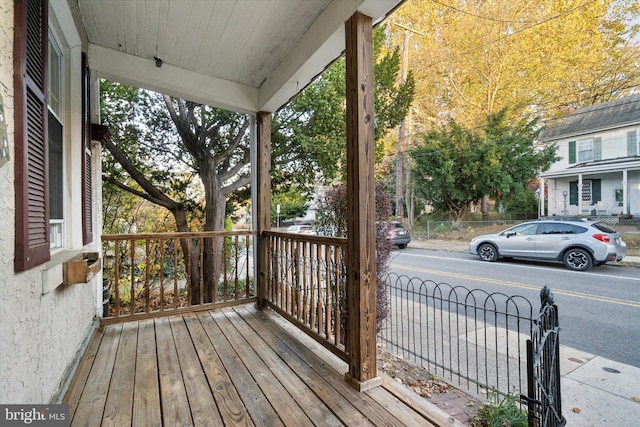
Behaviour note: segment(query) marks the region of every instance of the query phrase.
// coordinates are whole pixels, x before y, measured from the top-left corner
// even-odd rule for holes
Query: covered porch
[[[221,299],[212,298],[215,307],[236,305],[239,298],[256,301],[258,308],[271,307],[288,319],[304,326],[310,334],[347,363],[346,382],[361,392],[380,385],[376,364],[375,204],[374,196],[375,124],[372,27],[400,4],[400,0],[342,2],[326,0],[315,3],[299,2],[309,26],[295,25],[297,43],[281,53],[278,62],[264,56],[264,37],[252,32],[250,47],[263,55],[266,71],[250,62],[224,76],[214,73],[195,80],[189,67],[181,68],[181,57],[170,47],[187,49],[188,55],[201,60],[201,55],[182,42],[170,43],[162,55],[149,51],[144,58],[123,46],[115,48],[113,35],[101,25],[92,25],[86,30],[92,47],[91,66],[101,77],[251,115],[251,169],[252,213],[251,248],[235,252],[236,261],[241,252],[248,270],[243,278],[233,278],[233,297],[228,282],[224,281]],[[299,268],[292,267],[301,259],[302,243],[288,241],[280,245],[271,232],[271,127],[272,113],[295,94],[344,51],[346,62],[346,167],[348,239],[340,242],[318,241],[314,247],[315,255],[326,254],[324,263],[314,263],[312,256],[305,268],[310,285],[305,285]],[[227,262],[211,261],[207,253],[186,247],[189,240],[204,242],[227,240],[230,236],[216,235],[216,231],[203,234],[174,235],[172,243],[160,245],[156,250],[134,248],[134,241],[145,236],[129,236],[129,260],[121,262],[116,243],[113,256],[123,268],[129,268],[129,310],[126,314],[119,309],[128,303],[119,292],[119,270],[104,273],[104,277],[113,280],[116,297],[115,322],[155,317],[150,285],[155,278],[149,279],[150,253],[159,254],[160,260],[173,255],[174,281],[178,274],[178,246],[182,251],[180,258],[189,260],[182,267],[188,274],[206,268],[225,270]],[[186,288],[176,283],[171,291],[163,286],[164,263],[159,271],[160,316],[176,311],[196,312],[212,308],[209,297],[198,297],[198,289],[216,295],[219,284],[214,277],[190,277]],[[269,43],[277,46],[283,36],[278,30],[284,23],[278,24],[289,9],[287,2],[259,3],[234,1],[238,8],[228,11],[229,22],[241,22],[249,17],[259,26],[267,22],[275,33]],[[103,16],[111,23],[113,10],[99,2],[83,0],[79,12]],[[236,47],[230,38],[229,43],[213,45],[225,52],[216,67],[228,66],[238,57]],[[245,81],[229,86],[230,75],[251,80],[256,87],[249,87]],[[246,32],[245,26],[225,26],[238,38]],[[138,316],[137,295],[144,296],[144,313]],[[166,17],[180,20],[178,12],[170,7]],[[268,73],[266,80],[254,82],[254,73]],[[104,143],[109,133],[105,131],[92,140]],[[205,10],[217,20],[220,9]],[[185,304],[178,298],[184,289],[188,289]],[[142,265],[136,262],[139,252],[146,254]],[[163,299],[168,293],[173,299],[168,307]],[[145,277],[143,283],[138,276],[143,269]],[[216,6],[223,7],[225,2],[214,2]],[[326,42],[319,45],[314,36]],[[147,60],[153,53],[156,62]],[[132,30],[127,26],[123,31],[127,34]],[[225,250],[223,258],[232,258]],[[188,19],[181,24],[191,25]]]
[[[425,426],[450,424],[441,411],[400,384],[383,375],[381,386],[360,393],[344,380],[347,364],[271,310],[258,310],[252,302],[236,306],[111,324],[99,328],[90,343],[64,400],[70,407],[71,426],[113,425],[176,426],[248,425],[265,426],[335,425]]]

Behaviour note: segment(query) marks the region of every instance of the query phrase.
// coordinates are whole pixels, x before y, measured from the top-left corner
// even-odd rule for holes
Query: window
[[[640,145],[639,147],[640,142],[638,136],[638,132],[639,131],[636,130],[627,132],[627,156],[635,156],[640,154]]]
[[[527,235],[535,235],[537,231],[538,224],[534,223],[527,224],[523,224],[515,226],[507,230],[504,234]]]
[[[593,180],[583,180],[582,185],[582,192],[580,200],[589,204],[593,205],[602,200],[601,191],[601,179],[595,179]],[[569,197],[571,205],[583,206],[577,202],[579,202],[578,195],[578,181],[571,181],[569,184],[570,192]]]
[[[538,234],[575,234],[575,230],[573,225],[569,224],[557,223],[544,223],[540,225],[538,230]]]
[[[577,141],[578,149],[578,162],[591,161],[593,160],[593,139],[589,138],[590,139],[585,139]]]
[[[63,81],[64,71],[64,60],[62,52],[53,34],[49,31],[48,94],[48,122],[49,178],[50,248],[55,249],[64,247],[64,225],[63,160],[63,108],[64,85]]]
[[[569,163],[572,164],[578,162],[585,162],[601,160],[602,158],[602,142],[601,137],[596,137],[592,138],[587,138],[576,141],[569,141],[568,145],[569,155]]]

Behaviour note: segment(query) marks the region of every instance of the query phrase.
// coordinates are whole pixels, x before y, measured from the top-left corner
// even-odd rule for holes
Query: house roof
[[[640,93],[615,100],[578,109],[569,115],[553,120],[552,124],[541,133],[540,140],[546,142],[579,136],[601,131],[632,125],[640,124]]]
[[[373,18],[374,24],[382,20],[404,0],[135,0],[76,0],[76,11],[81,17],[89,44],[90,68],[100,77],[239,112],[274,111],[290,99],[342,53],[345,46],[344,22],[357,11]],[[161,60],[161,67],[156,66],[156,57]]]

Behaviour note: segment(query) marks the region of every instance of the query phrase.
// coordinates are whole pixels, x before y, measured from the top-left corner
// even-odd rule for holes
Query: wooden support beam
[[[257,170],[257,205],[253,207],[254,213],[257,217],[257,270],[256,281],[258,301],[257,304],[258,308],[265,308],[267,293],[267,286],[269,278],[268,265],[268,238],[264,235],[264,231],[269,230],[271,222],[271,123],[272,117],[270,112],[258,112],[257,117],[257,161],[255,166]]]
[[[346,41],[346,109],[347,151],[347,202],[348,220],[347,275],[347,335],[346,344],[349,360],[349,371],[345,376],[355,387],[362,391],[381,384],[377,376],[376,353],[376,276],[375,253],[375,191],[374,168],[375,147],[374,132],[374,85],[372,31],[372,18],[357,12],[345,23]]]

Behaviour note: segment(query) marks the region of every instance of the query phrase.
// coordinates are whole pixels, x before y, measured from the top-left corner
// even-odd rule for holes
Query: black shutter
[[[82,56],[82,113],[83,121],[82,136],[83,140],[82,149],[82,194],[83,198],[82,205],[82,216],[83,246],[93,241],[92,192],[92,177],[91,166],[92,162],[91,151],[91,123],[90,100],[90,75],[86,55],[83,51]]]
[[[576,157],[577,159],[576,150],[576,141],[569,141],[568,145],[569,151],[569,164],[577,163],[576,162]]]
[[[570,205],[578,205],[578,181],[571,181],[569,184],[570,193],[569,200]]]
[[[15,189],[16,215],[15,256],[14,267],[16,271],[24,271],[50,260],[49,229],[49,221],[47,112],[48,4],[47,0],[14,0],[14,96],[15,118]]]
[[[599,179],[595,179],[591,181],[592,191],[592,199],[591,204],[595,204],[600,201],[602,201],[601,190],[601,180]]]

